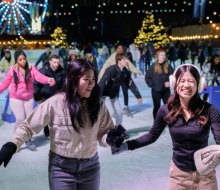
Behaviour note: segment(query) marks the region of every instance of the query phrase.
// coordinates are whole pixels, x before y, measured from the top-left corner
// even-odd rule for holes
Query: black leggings
[[[170,89],[166,89],[166,90],[159,92],[155,92],[157,91],[152,90],[152,96],[154,108],[153,109],[153,116],[155,120],[156,116],[157,112],[161,105],[161,99],[162,99],[164,104],[168,102],[167,101],[170,95]]]

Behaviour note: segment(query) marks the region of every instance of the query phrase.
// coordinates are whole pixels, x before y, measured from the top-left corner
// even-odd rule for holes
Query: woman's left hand
[[[48,82],[50,86],[54,86],[56,83],[54,79],[55,78],[50,78],[49,77]]]
[[[164,86],[167,88],[171,87],[170,86],[170,83],[168,82],[164,82]]]

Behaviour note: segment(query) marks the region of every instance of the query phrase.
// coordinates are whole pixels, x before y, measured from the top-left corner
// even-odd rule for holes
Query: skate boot
[[[128,106],[124,106],[124,114],[125,114],[129,117],[133,117],[133,116]]]
[[[31,142],[31,140],[29,140],[25,142],[26,146],[29,150],[34,151],[36,150],[36,145]]]

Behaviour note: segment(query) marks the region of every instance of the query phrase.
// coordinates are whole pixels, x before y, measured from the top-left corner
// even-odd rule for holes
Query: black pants
[[[170,89],[166,89],[166,90],[159,92],[155,92],[157,91],[152,90],[152,96],[154,108],[153,109],[153,116],[155,120],[156,116],[157,112],[161,105],[161,99],[162,99],[164,104],[168,102],[167,101],[170,95]]]
[[[128,97],[129,99],[128,94],[128,86],[127,88],[126,84],[122,83],[122,85],[121,85],[124,98],[124,106],[128,106],[128,102],[129,100]]]

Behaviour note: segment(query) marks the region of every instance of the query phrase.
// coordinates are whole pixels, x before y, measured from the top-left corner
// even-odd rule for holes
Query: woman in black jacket
[[[157,51],[155,59],[155,63],[152,65],[150,67],[147,71],[145,76],[145,80],[147,84],[152,90],[151,90],[154,107],[153,110],[153,115],[154,119],[155,119],[157,112],[161,104],[161,98],[165,104],[166,103],[170,95],[170,89],[169,80],[169,76],[173,73],[173,69],[169,64],[166,55],[165,51],[162,49]]]

